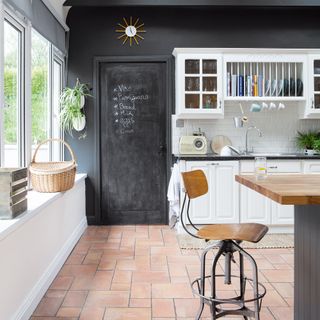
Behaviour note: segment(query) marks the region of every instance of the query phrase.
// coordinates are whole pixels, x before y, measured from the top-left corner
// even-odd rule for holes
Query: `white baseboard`
[[[58,253],[52,262],[48,267],[39,280],[35,285],[12,318],[12,320],[28,320],[41,300],[45,293],[65,262],[74,247],[87,227],[87,221],[86,217],[84,217],[68,239],[64,245]]]

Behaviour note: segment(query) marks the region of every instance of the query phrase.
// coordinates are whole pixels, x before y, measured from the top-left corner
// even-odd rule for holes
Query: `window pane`
[[[5,103],[4,114],[4,167],[18,167],[21,163],[20,158],[21,154],[20,149],[20,134],[19,125],[21,93],[20,86],[21,60],[21,32],[14,27],[9,22],[5,21],[4,26],[4,99]]]
[[[60,138],[59,111],[60,113],[60,95],[62,88],[62,72],[63,70],[62,66],[62,62],[54,60],[53,63],[53,86],[52,90],[53,98],[53,138]],[[61,155],[60,151],[62,146],[58,143],[54,143],[53,146],[53,161],[57,161],[61,160]]]
[[[39,143],[50,137],[50,124],[49,91],[49,59],[50,49],[49,42],[36,32],[37,31],[32,30],[32,63],[31,67],[32,75],[32,145],[33,153],[38,143]],[[41,147],[37,154],[37,160],[42,161],[48,161],[50,158],[50,146],[48,144]]]

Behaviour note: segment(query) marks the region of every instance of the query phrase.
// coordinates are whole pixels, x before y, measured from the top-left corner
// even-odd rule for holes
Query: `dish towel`
[[[168,187],[167,197],[169,202],[169,224],[172,229],[175,225],[179,219],[180,209],[180,191],[181,181],[180,172],[178,164],[174,164],[173,169],[172,167],[171,175]]]

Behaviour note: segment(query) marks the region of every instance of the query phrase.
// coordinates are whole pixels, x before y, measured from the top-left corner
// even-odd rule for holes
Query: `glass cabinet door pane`
[[[203,86],[202,90],[205,91],[210,91],[212,92],[217,91],[217,78],[215,77],[203,77]]]
[[[320,109],[320,94],[316,94],[315,96],[314,94],[314,108],[316,109]]]
[[[315,77],[314,80],[314,91],[320,91],[320,77]]]
[[[205,109],[216,109],[217,107],[217,95],[209,94],[203,94],[202,108]]]
[[[185,91],[199,91],[200,89],[200,78],[198,77],[186,77],[185,80]]]
[[[185,60],[185,73],[188,74],[199,74],[200,72],[200,62],[199,60],[195,60],[187,59],[189,60]]]
[[[203,60],[203,68],[202,73],[205,74],[216,74],[217,72],[217,61],[215,60]]]
[[[192,109],[199,109],[200,105],[200,95],[198,94],[186,94],[185,97],[185,108]]]
[[[320,60],[314,60],[314,74],[320,74]]]

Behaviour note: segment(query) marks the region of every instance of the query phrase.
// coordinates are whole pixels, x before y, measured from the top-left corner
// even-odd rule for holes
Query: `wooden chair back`
[[[196,170],[192,171],[186,172],[181,172],[183,180],[185,189],[189,199],[193,199],[203,195],[207,193],[208,191],[208,185],[206,177],[203,171],[201,170]]]

